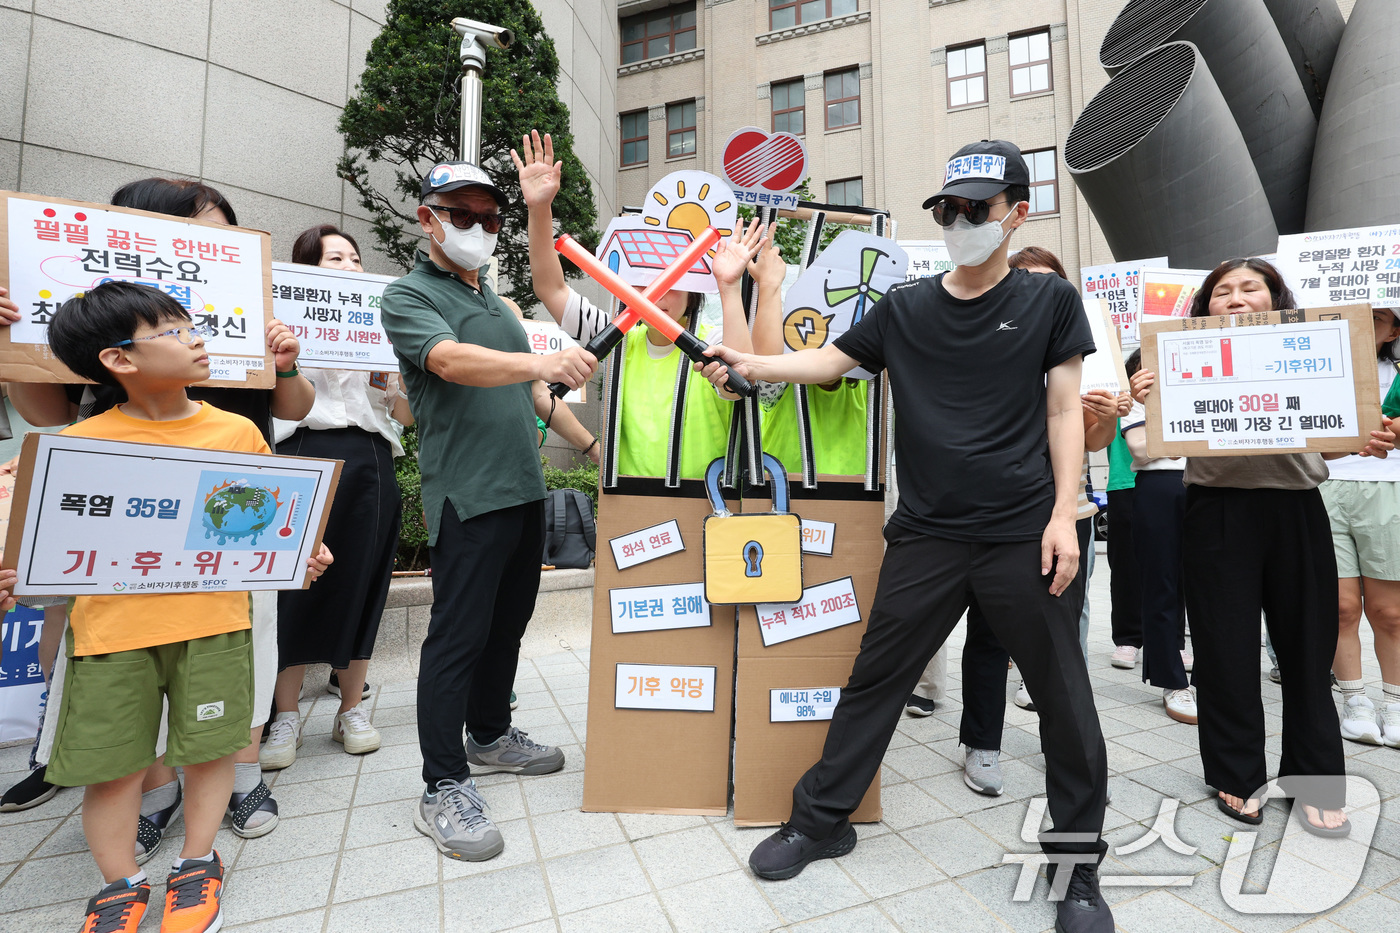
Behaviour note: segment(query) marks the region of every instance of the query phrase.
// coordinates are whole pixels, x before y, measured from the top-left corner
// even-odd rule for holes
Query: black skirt
[[[342,670],[350,661],[371,658],[388,591],[398,542],[402,502],[394,471],[392,448],[384,436],[353,428],[322,430],[300,429],[276,447],[278,454],[344,460],[323,540],[335,559],[326,573],[306,590],[280,591],[278,607],[279,670],[296,665],[325,663]]]

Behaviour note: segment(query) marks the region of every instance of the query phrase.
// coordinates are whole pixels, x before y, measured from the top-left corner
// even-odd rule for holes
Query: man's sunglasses
[[[934,203],[931,209],[934,218],[941,227],[951,227],[959,214],[966,216],[969,222],[975,225],[982,224],[988,219],[990,208],[996,204],[1006,203],[1004,199],[996,202],[980,200],[965,200],[960,204],[946,197]]]
[[[431,211],[448,213],[450,221],[456,228],[466,230],[480,223],[487,234],[495,234],[499,232],[502,226],[502,216],[497,213],[480,213],[467,209],[433,205],[429,205]]]

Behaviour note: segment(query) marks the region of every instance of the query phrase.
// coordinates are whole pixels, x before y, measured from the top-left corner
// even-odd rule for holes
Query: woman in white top
[[[389,586],[398,542],[402,502],[393,460],[404,453],[400,440],[404,426],[413,422],[397,373],[315,368],[302,372],[317,389],[313,408],[300,422],[276,421],[277,453],[345,461],[324,536],[332,550],[338,549],[335,578],[329,586],[279,593],[279,671],[275,692],[276,714],[259,757],[264,770],[284,769],[294,761],[300,743],[298,702],[306,664],[329,663],[342,698],[331,736],[351,754],[365,754],[380,748],[380,737],[360,703],[366,693],[365,680]],[[325,223],[300,233],[293,247],[293,262],[363,272],[354,238]]]
[[[1348,740],[1400,748],[1400,457],[1382,459],[1352,455],[1329,463],[1330,477],[1320,488],[1330,521],[1339,577],[1339,637],[1332,668],[1342,694],[1341,735]],[[1400,334],[1400,310],[1379,308],[1373,310],[1381,395],[1384,399],[1396,376],[1395,346]],[[1383,704],[1379,712],[1365,695],[1359,629],[1363,608],[1374,634],[1374,646],[1382,677]]]

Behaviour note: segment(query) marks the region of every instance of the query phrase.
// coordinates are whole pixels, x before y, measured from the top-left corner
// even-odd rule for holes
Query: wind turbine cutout
[[[866,247],[861,250],[860,269],[860,277],[857,285],[833,288],[828,281],[824,283],[824,296],[828,307],[835,307],[855,297],[856,303],[852,312],[851,325],[859,323],[868,307],[881,299],[885,292],[876,290],[870,286],[879,260],[891,256],[888,252],[876,248]]]

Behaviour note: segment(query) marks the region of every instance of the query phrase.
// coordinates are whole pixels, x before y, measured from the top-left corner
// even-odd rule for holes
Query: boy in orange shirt
[[[128,933],[138,928],[147,906],[151,885],[134,859],[143,772],[154,760],[164,698],[170,705],[165,763],[185,769],[185,845],[168,878],[161,933],[211,933],[221,927],[222,861],[212,846],[233,788],[233,753],[248,744],[253,692],[249,596],[242,592],[78,597],[73,601],[66,649],[71,660],[46,779],[61,786],[85,786],[82,811],[85,836],[106,884],[89,902],[82,933]],[[124,389],[130,401],[65,429],[62,433],[132,442],[261,453],[271,452],[252,421],[187,398],[186,387],[209,378],[209,362],[202,339],[207,335],[170,296],[146,286],[111,281],[63,304],[49,324],[49,342],[56,356],[78,375]],[[314,580],[332,560],[325,547],[308,563]]]

